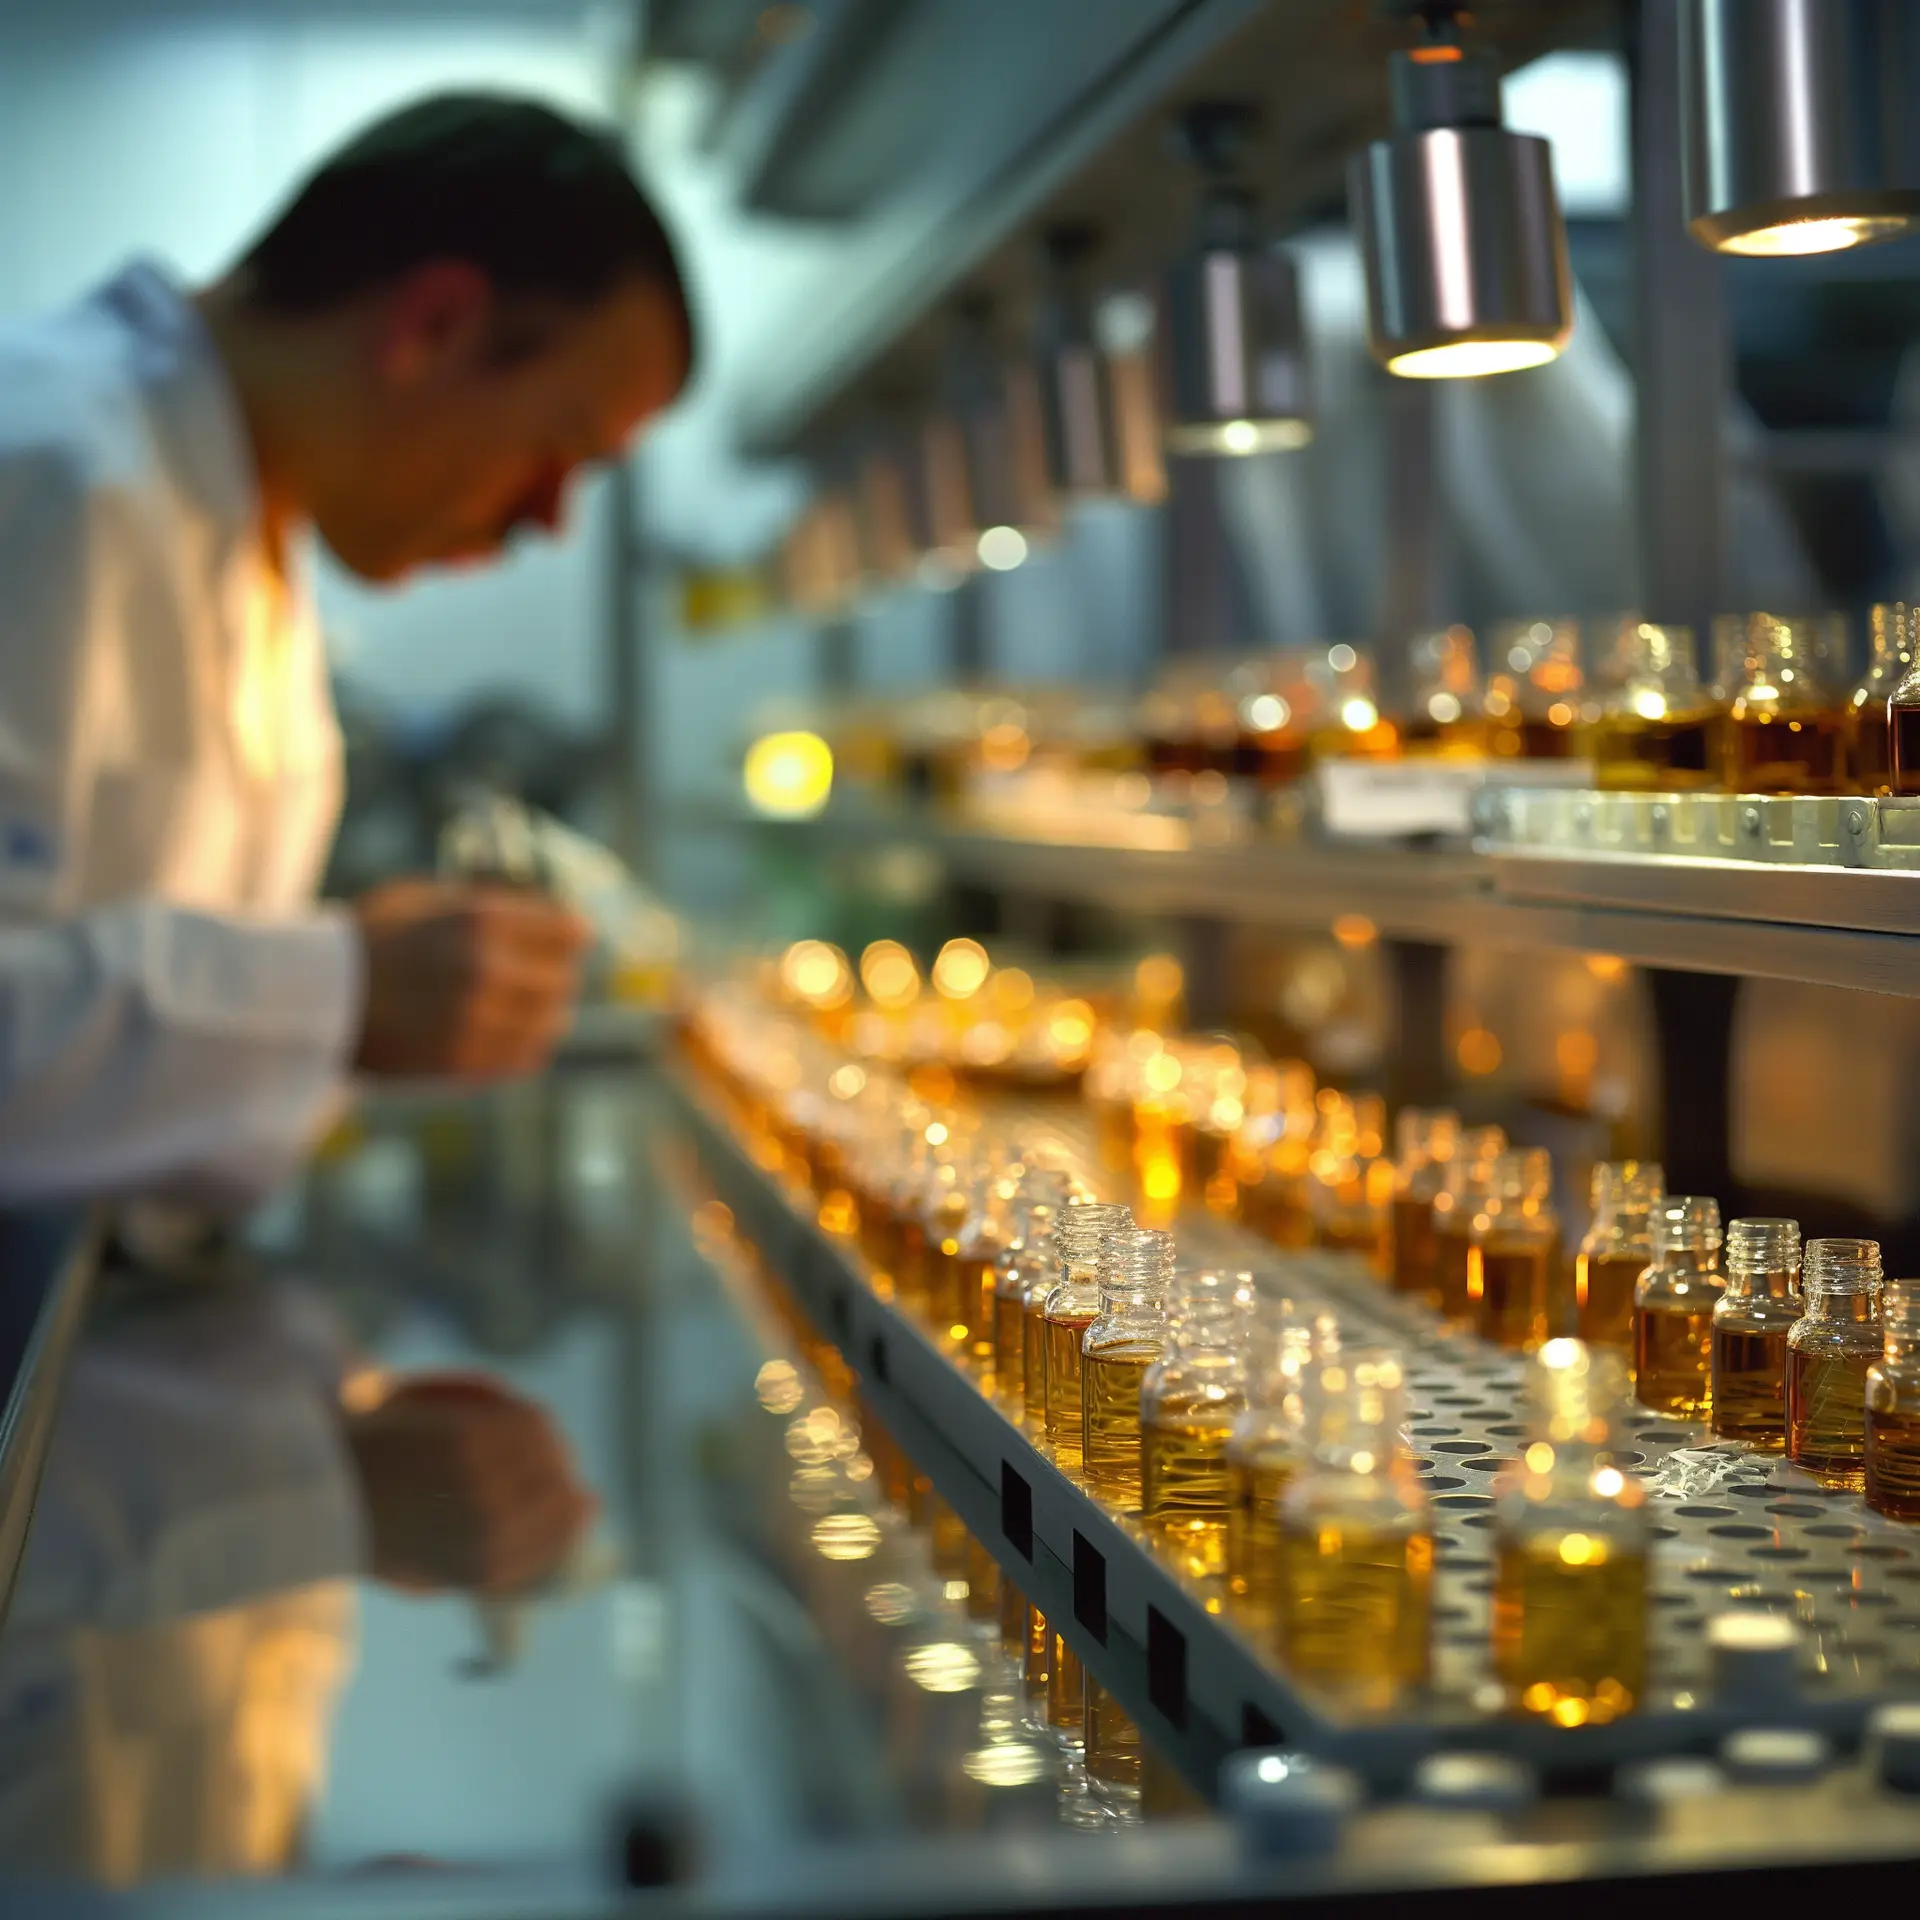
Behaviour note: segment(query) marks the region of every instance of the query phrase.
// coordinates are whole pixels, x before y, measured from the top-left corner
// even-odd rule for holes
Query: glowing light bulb
[[[776,818],[808,818],[822,811],[830,795],[833,777],[833,753],[824,738],[807,731],[782,731],[761,736],[748,748],[743,767],[743,787],[750,805],[761,814]]]
[[[987,528],[980,533],[977,544],[978,557],[982,565],[994,571],[1010,571],[1020,566],[1029,556],[1029,544],[1025,536],[1015,528],[1002,525]]]
[[[1752,257],[1793,257],[1833,252],[1894,238],[1912,230],[1912,223],[1902,216],[1823,216],[1783,222],[1728,237],[1719,243],[1720,251]]]
[[[1411,350],[1388,361],[1388,372],[1401,377],[1430,379],[1475,378],[1536,367],[1554,360],[1561,349],[1557,343],[1535,339],[1470,340]]]

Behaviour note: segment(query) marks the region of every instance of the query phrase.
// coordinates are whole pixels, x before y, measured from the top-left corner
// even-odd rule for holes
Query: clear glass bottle
[[[1284,1299],[1257,1312],[1249,1341],[1247,1408],[1237,1420],[1226,1447],[1227,1503],[1226,1566],[1229,1588],[1253,1628],[1270,1630],[1277,1626],[1281,1580],[1279,1527],[1282,1496],[1308,1458],[1311,1437],[1306,1416],[1307,1377],[1316,1360],[1330,1360],[1340,1349],[1339,1331],[1330,1314],[1305,1317]]]
[[[1205,1272],[1181,1277],[1174,1287],[1165,1349],[1141,1383],[1141,1509],[1147,1527],[1184,1573],[1196,1579],[1216,1576],[1226,1571],[1228,1504],[1227,1446],[1247,1403],[1247,1351],[1254,1304],[1237,1283],[1241,1276]]]
[[[1725,1254],[1725,1289],[1714,1311],[1711,1340],[1711,1425],[1716,1436],[1768,1452],[1781,1452],[1786,1442],[1785,1376],[1789,1332],[1804,1310],[1800,1289],[1801,1237],[1798,1222],[1782,1218],[1736,1219],[1727,1230]]]
[[[1864,1488],[1866,1378],[1885,1347],[1879,1309],[1882,1275],[1879,1243],[1865,1239],[1819,1238],[1806,1243],[1803,1273],[1804,1312],[1789,1331],[1786,1381],[1787,1459],[1828,1486],[1858,1491]]]
[[[1313,1244],[1332,1250],[1361,1254],[1380,1272],[1390,1225],[1392,1164],[1384,1159],[1385,1102],[1374,1094],[1346,1095],[1324,1088],[1319,1096],[1321,1124],[1309,1162],[1308,1200],[1313,1222]]]
[[[1102,1205],[1068,1209],[1055,1234],[1060,1256],[1059,1276],[1045,1294],[1039,1327],[1040,1381],[1045,1436],[1062,1468],[1077,1469],[1081,1466],[1082,1411],[1081,1392],[1081,1340],[1101,1308],[1100,1271],[1108,1238],[1132,1230],[1132,1215],[1125,1207]],[[1031,1343],[1026,1354],[1030,1394],[1035,1353]]]
[[[1899,679],[1888,698],[1888,788],[1894,795],[1920,795],[1920,658]]]
[[[1891,703],[1920,658],[1920,611],[1903,603],[1875,604],[1869,614],[1869,666],[1850,694],[1847,706],[1849,725],[1846,747],[1846,783],[1852,791],[1869,794],[1893,792]]]
[[[1756,613],[1748,616],[1724,728],[1723,785],[1732,792],[1770,794],[1830,794],[1843,785],[1846,734],[1849,726],[1844,694],[1835,685],[1834,629],[1830,621]]]
[[[1652,1215],[1664,1197],[1664,1173],[1659,1163],[1630,1161],[1596,1163],[1591,1184],[1592,1220],[1575,1261],[1575,1293],[1579,1337],[1591,1344],[1632,1349],[1635,1288],[1640,1277],[1653,1262]]]
[[[1644,1486],[1618,1464],[1612,1422],[1627,1390],[1625,1363],[1616,1352],[1561,1337],[1541,1346],[1528,1375],[1530,1441],[1518,1465],[1500,1478],[1495,1495],[1496,1572],[1492,1627],[1494,1668],[1514,1709],[1567,1727],[1606,1723],[1631,1710],[1645,1690],[1649,1529]]]
[[[1407,648],[1411,691],[1406,711],[1398,723],[1405,752],[1410,756],[1479,757],[1487,752],[1487,724],[1475,636],[1468,627],[1457,625],[1417,635]]]
[[[1394,1191],[1391,1212],[1391,1275],[1395,1291],[1427,1299],[1435,1293],[1437,1252],[1433,1234],[1433,1205],[1459,1141],[1459,1118],[1452,1110],[1404,1108],[1397,1117]]]
[[[946,1264],[947,1299],[942,1303],[946,1341],[953,1353],[969,1365],[990,1366],[992,1357],[991,1309],[994,1268],[1009,1232],[1009,1209],[1018,1172],[985,1156],[973,1164],[967,1184],[967,1208],[954,1239],[953,1251]]]
[[[1138,1804],[1142,1780],[1143,1744],[1139,1726],[1091,1672],[1085,1679],[1084,1733],[1085,1769],[1098,1795],[1109,1804]]]
[[[993,1272],[993,1380],[1000,1403],[1012,1415],[1024,1411],[1026,1399],[1025,1343],[1027,1296],[1032,1287],[1050,1283],[1057,1259],[1055,1221],[1064,1204],[1064,1186],[1058,1198],[1031,1201],[1022,1210],[1016,1232],[997,1257]]]
[[[1469,1224],[1468,1298],[1476,1327],[1483,1338],[1510,1350],[1531,1351],[1550,1335],[1550,1286],[1560,1255],[1560,1225],[1551,1204],[1551,1157],[1544,1148],[1506,1151],[1496,1158],[1484,1200]]]
[[[1635,1392],[1640,1403],[1658,1412],[1692,1420],[1705,1419],[1711,1407],[1710,1343],[1713,1312],[1725,1284],[1718,1265],[1722,1234],[1717,1201],[1703,1196],[1667,1196],[1654,1213],[1655,1262],[1641,1275],[1635,1290],[1634,1341]]]
[[[1429,1672],[1433,1538],[1427,1503],[1400,1436],[1404,1420],[1403,1367],[1398,1355],[1387,1349],[1346,1349],[1315,1369],[1308,1393],[1312,1438],[1308,1459],[1281,1497],[1279,1651],[1291,1676],[1357,1712],[1387,1712],[1409,1689],[1423,1685]]]
[[[1148,1370],[1160,1357],[1166,1340],[1168,1295],[1173,1279],[1175,1248],[1171,1236],[1161,1231],[1136,1229],[1107,1236],[1100,1258],[1100,1311],[1085,1329],[1080,1341],[1081,1467],[1089,1486],[1111,1503],[1131,1512],[1139,1507],[1141,1493],[1141,1391]]]
[[[1382,716],[1378,703],[1373,659],[1367,650],[1347,642],[1336,642],[1308,663],[1308,676],[1315,695],[1315,712],[1308,739],[1309,760],[1314,763],[1341,758],[1390,759],[1398,756],[1399,740],[1396,727]]]
[[[1883,1354],[1868,1373],[1866,1391],[1865,1503],[1877,1511],[1905,1522],[1920,1519],[1920,1282],[1889,1279],[1882,1288]]]
[[[1489,719],[1489,749],[1499,757],[1564,758],[1572,755],[1584,692],[1579,623],[1569,618],[1499,622],[1489,634],[1485,706]]]
[[[1468,1129],[1460,1135],[1454,1157],[1446,1165],[1444,1182],[1434,1201],[1433,1224],[1436,1279],[1432,1302],[1449,1321],[1465,1324],[1473,1315],[1468,1293],[1472,1222],[1489,1189],[1497,1156],[1506,1149],[1506,1135],[1498,1126]]]
[[[1047,1422],[1047,1333],[1045,1313],[1047,1299],[1064,1278],[1067,1256],[1066,1235],[1072,1215],[1095,1203],[1070,1204],[1055,1218],[1051,1262],[1030,1279],[1022,1298],[1023,1353],[1022,1358],[1022,1390],[1025,1421],[1031,1432],[1044,1435]],[[1092,1283],[1097,1291],[1097,1265],[1100,1236],[1108,1231],[1123,1230],[1131,1225],[1131,1215],[1125,1207],[1108,1207],[1082,1227],[1094,1237],[1087,1259],[1092,1265]]]
[[[1595,723],[1584,732],[1583,745],[1595,764],[1595,785],[1606,790],[1683,791],[1712,787],[1717,777],[1715,738],[1721,709],[1699,678],[1693,630],[1634,621],[1622,628],[1614,660],[1615,681],[1599,703]]]

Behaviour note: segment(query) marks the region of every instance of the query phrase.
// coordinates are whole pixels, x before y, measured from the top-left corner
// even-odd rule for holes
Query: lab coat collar
[[[257,469],[240,402],[212,336],[181,285],[158,263],[141,259],[130,264],[93,294],[88,304],[122,333],[128,343],[129,365],[140,388],[159,453],[177,487],[203,512],[219,547],[229,552],[256,542],[260,510]]]

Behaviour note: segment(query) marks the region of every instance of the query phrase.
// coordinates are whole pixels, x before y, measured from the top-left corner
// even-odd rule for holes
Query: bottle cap
[[[1522,1761],[1500,1754],[1472,1752],[1442,1753],[1427,1755],[1415,1768],[1412,1783],[1413,1798],[1430,1807],[1497,1812],[1519,1810],[1531,1804],[1539,1797],[1539,1781],[1533,1769]]]
[[[1724,1770],[1713,1761],[1698,1756],[1673,1756],[1630,1763],[1620,1768],[1615,1775],[1614,1794],[1617,1799],[1646,1810],[1656,1810],[1679,1800],[1708,1796],[1722,1791],[1728,1782]]]
[[[1329,1852],[1337,1847],[1346,1821],[1362,1802],[1360,1780],[1345,1768],[1320,1763],[1298,1752],[1277,1749],[1237,1753],[1226,1762],[1221,1775],[1221,1802],[1238,1830],[1244,1849],[1257,1860],[1299,1858]]]
[[[1714,1691],[1724,1699],[1788,1698],[1796,1691],[1801,1634],[1796,1624],[1783,1616],[1752,1610],[1734,1610],[1714,1616],[1707,1627]]]
[[[1897,1792],[1920,1794],[1920,1702],[1887,1703],[1875,1709],[1869,1720],[1866,1749],[1882,1784]]]
[[[1833,1760],[1831,1745],[1824,1736],[1811,1730],[1794,1728],[1751,1728],[1729,1735],[1720,1748],[1721,1761],[1731,1779],[1746,1784],[1798,1784],[1817,1778]]]

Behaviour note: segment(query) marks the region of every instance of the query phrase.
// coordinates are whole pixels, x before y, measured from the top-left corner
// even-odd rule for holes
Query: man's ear
[[[496,306],[494,291],[486,274],[469,262],[446,260],[426,263],[409,271],[387,295],[376,338],[376,368],[382,383],[396,390],[417,390],[476,364],[484,357]]]

